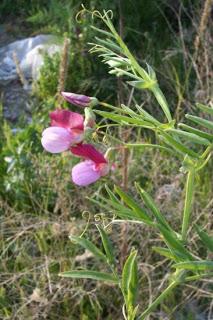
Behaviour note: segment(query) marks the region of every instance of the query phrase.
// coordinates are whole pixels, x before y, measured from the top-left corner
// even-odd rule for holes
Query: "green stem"
[[[185,242],[187,235],[188,229],[190,221],[191,214],[192,208],[192,204],[194,189],[195,172],[195,168],[191,168],[188,173],[186,185],[186,193],[184,209],[182,227],[182,238]]]
[[[147,316],[165,299],[174,289],[174,288],[180,284],[180,273],[179,276],[173,281],[171,283],[155,300],[139,317],[138,320],[142,320],[146,319]]]

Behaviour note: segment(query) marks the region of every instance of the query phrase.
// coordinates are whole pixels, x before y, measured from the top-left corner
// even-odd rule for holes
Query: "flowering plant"
[[[118,186],[113,188],[105,187],[108,198],[103,197],[100,193],[90,200],[106,211],[113,213],[115,218],[107,225],[97,225],[104,251],[82,236],[78,237],[71,235],[70,239],[89,251],[98,259],[105,263],[109,271],[105,272],[90,270],[74,270],[61,272],[61,277],[84,278],[108,282],[119,286],[124,299],[123,315],[126,320],[144,319],[178,286],[197,280],[201,280],[212,276],[213,270],[213,263],[208,257],[208,252],[213,252],[213,238],[196,223],[192,225],[193,199],[196,178],[207,164],[211,158],[213,146],[213,124],[211,120],[187,114],[186,118],[196,127],[183,123],[177,123],[173,118],[167,101],[159,86],[155,72],[148,64],[146,70],[140,65],[116,31],[111,21],[111,11],[102,13],[95,11],[91,14],[101,19],[108,29],[94,29],[103,37],[97,38],[90,51],[97,53],[110,68],[110,73],[126,79],[127,84],[136,89],[149,91],[155,98],[167,122],[162,122],[137,104],[130,107],[123,104],[117,107],[99,101],[100,105],[106,107],[110,111],[100,110],[93,111],[106,119],[116,123],[121,127],[139,128],[151,130],[155,135],[157,143],[153,144],[140,142],[131,143],[119,141],[123,148],[128,149],[136,148],[142,150],[149,148],[158,149],[163,152],[167,152],[168,156],[177,158],[180,163],[182,173],[186,175],[184,207],[179,230],[175,230],[158,208],[151,196],[136,182],[135,189],[143,204],[135,200],[124,190]],[[129,222],[146,225],[160,235],[164,243],[161,247],[152,248],[168,260],[168,285],[154,301],[141,312],[137,297],[139,282],[138,273],[137,250],[133,249],[122,265],[121,272],[111,242],[107,233],[107,227],[113,224],[115,219],[117,223]],[[69,150],[75,155],[85,158],[85,160],[76,165],[72,170],[72,178],[75,184],[84,186],[96,181],[102,176],[107,174],[109,170],[109,165],[105,157],[95,150],[93,146],[82,143],[84,130],[82,117],[65,110],[51,113],[52,126],[44,131],[42,139],[43,146],[50,152],[58,152]],[[196,232],[199,239],[206,248],[206,254],[201,255],[191,250],[189,232]],[[78,105],[88,106],[91,101],[80,94],[78,103],[74,94],[63,94],[68,101]],[[196,104],[207,115],[213,116],[213,110],[211,106]],[[89,12],[84,7],[82,12]]]
[[[84,160],[72,168],[72,181],[79,186],[86,186],[96,181],[109,173],[109,165],[107,160],[102,153],[98,151],[90,144],[83,144],[84,136],[84,131],[89,128],[92,128],[95,124],[95,119],[93,113],[86,108],[86,113],[85,120],[81,114],[62,109],[58,109],[50,113],[51,126],[43,131],[41,142],[45,150],[52,153],[58,153],[69,150],[72,154],[83,158]],[[89,106],[92,98],[86,96],[73,94],[73,93],[62,92],[63,97],[71,103],[83,107]]]

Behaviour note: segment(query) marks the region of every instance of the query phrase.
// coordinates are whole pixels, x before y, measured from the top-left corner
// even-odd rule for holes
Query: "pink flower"
[[[82,107],[92,107],[98,104],[98,102],[97,98],[93,97],[86,96],[84,95],[67,92],[61,92],[61,93],[65,100],[74,105]]]
[[[84,120],[83,116],[77,113],[67,110],[59,109],[50,113],[51,123],[51,127],[49,127],[43,131],[42,136],[41,142],[44,149],[52,153],[59,153],[67,150],[73,145],[79,143],[83,140],[84,130]]]
[[[90,184],[95,182],[103,176],[107,175],[109,171],[109,165],[107,161],[103,155],[95,149],[92,145],[88,144],[81,144],[70,148],[71,152],[76,155],[85,158],[86,160],[75,165],[72,170],[72,179],[75,184],[79,186],[86,186]]]

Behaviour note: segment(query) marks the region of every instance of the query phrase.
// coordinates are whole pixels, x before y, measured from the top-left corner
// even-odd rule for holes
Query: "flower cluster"
[[[57,109],[50,113],[51,126],[43,130],[41,142],[45,150],[52,153],[58,153],[69,150],[74,155],[83,158],[84,160],[73,167],[71,175],[72,177],[72,181],[77,185],[82,186],[86,186],[96,181],[103,176],[109,173],[109,164],[103,154],[98,151],[90,144],[84,144],[83,142],[86,130],[91,129],[95,124],[94,116],[88,107],[94,106],[99,101],[95,98],[66,92],[62,92],[62,96],[69,102],[75,105],[85,107],[85,119],[81,114],[63,109]]]

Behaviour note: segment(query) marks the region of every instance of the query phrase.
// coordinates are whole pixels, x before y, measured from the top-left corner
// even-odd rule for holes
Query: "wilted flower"
[[[82,157],[86,159],[85,161],[79,163],[72,168],[72,179],[75,184],[79,186],[86,186],[90,184],[95,182],[103,176],[107,175],[109,171],[109,165],[103,154],[96,150],[92,145],[88,144],[81,144],[70,148],[71,152],[76,155]]]
[[[81,142],[83,140],[84,132],[84,120],[83,116],[77,113],[67,110],[63,110],[59,109],[50,113],[51,123],[51,127],[49,127],[43,131],[42,136],[41,142],[45,150],[46,150],[52,153],[59,153],[69,149],[71,146]]]
[[[74,105],[82,107],[92,107],[98,104],[98,102],[97,98],[93,97],[86,96],[84,95],[67,92],[61,92],[61,93],[65,100]]]

